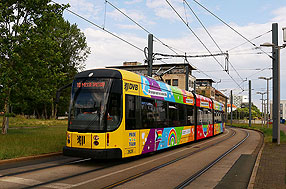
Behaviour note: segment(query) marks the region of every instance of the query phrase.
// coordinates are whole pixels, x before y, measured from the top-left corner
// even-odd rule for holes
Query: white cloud
[[[138,25],[132,24],[128,24],[130,25],[126,24],[117,24],[118,27],[122,29],[136,30],[140,30],[142,29],[137,26]]]
[[[272,19],[272,22],[276,22],[280,24],[283,24],[285,28],[286,23],[286,19],[285,21],[286,15],[286,6],[284,7],[282,7],[276,10],[275,9],[272,13],[276,16]]]
[[[134,61],[134,60],[142,62],[144,56],[142,52],[112,36],[102,31],[89,28],[84,31],[88,41],[88,44],[91,48],[91,54],[88,59],[86,63],[87,65],[87,69],[116,65],[121,65],[125,61]],[[126,36],[124,35],[120,35],[122,38],[143,49],[145,45],[146,40],[130,35]]]
[[[161,18],[167,19],[173,22],[180,20],[180,19],[168,3],[164,0],[154,0],[156,1],[151,0],[147,0],[146,2],[146,6],[154,10],[155,15]],[[183,6],[182,5],[182,1],[176,0],[169,0],[170,3],[179,14],[185,19],[185,11]],[[188,19],[192,17],[188,14],[187,13]]]
[[[131,0],[123,2],[128,5],[130,5],[142,2],[144,0]]]
[[[70,8],[69,9],[86,18],[91,19],[97,19],[102,15],[99,15],[101,10],[102,10],[102,6],[97,5],[97,7],[94,3],[87,0],[79,0],[81,1],[75,0],[58,0],[57,2],[65,4],[69,4],[70,6]],[[103,5],[105,3],[103,2],[99,5]]]
[[[136,10],[130,10],[126,11],[126,9],[120,9],[120,10],[134,20],[138,22],[140,21],[144,21],[147,20],[145,15],[141,12]],[[116,10],[111,11],[113,12],[108,12],[107,15],[111,17],[113,19],[118,21],[122,21],[123,19],[127,19],[123,14]]]
[[[91,48],[92,53],[86,63],[88,69],[115,65],[121,65],[125,61],[136,61],[143,62],[144,58],[144,53],[117,39],[102,31],[89,28],[84,31],[87,38],[88,44]],[[264,80],[258,80],[259,76],[271,77],[271,70],[267,69],[261,72],[253,69],[260,69],[272,67],[272,60],[265,55],[261,55],[245,54],[245,52],[250,53],[261,52],[252,50],[253,46],[248,43],[230,52],[230,61],[237,70],[243,79],[251,79],[253,88],[258,89],[265,88],[266,84]],[[273,19],[270,19],[267,23],[261,24],[250,23],[246,25],[238,25],[234,23],[230,23],[231,26],[249,39],[253,38],[270,30],[273,21],[279,21],[279,27],[286,27],[286,8],[282,7],[273,12]],[[233,89],[238,88],[228,75],[227,75],[214,59],[210,58],[190,58],[189,62],[202,71],[216,71],[214,72],[205,72],[216,80],[223,80],[218,85],[220,89],[225,88]],[[177,38],[160,38],[160,40],[174,48],[193,55],[198,54],[209,54],[206,50],[191,33],[187,28],[184,36]],[[245,40],[224,25],[219,25],[207,28],[224,52],[225,51],[245,42]],[[217,48],[201,27],[194,30],[200,38],[212,52],[218,52]],[[137,37],[133,34],[120,34],[120,36],[143,49],[147,44],[147,39],[142,37]],[[173,52],[156,41],[154,44],[154,52],[160,52],[168,54],[174,54]],[[271,32],[266,35],[253,41],[258,46],[266,41],[271,42]],[[282,64],[286,59],[286,49],[281,49],[281,69],[286,70],[286,64]],[[164,6],[162,1],[147,1],[150,7],[157,9],[160,5]],[[286,84],[286,72],[281,70],[281,85],[282,86]],[[242,83],[238,76],[230,66],[230,74],[236,79],[238,83]],[[118,27],[135,29],[135,25],[122,24],[118,24]],[[247,91],[241,94],[248,95],[248,81],[241,85]],[[165,61],[168,62],[178,62],[182,63],[184,59],[179,58]],[[194,75],[199,78],[206,78],[207,76],[194,71]],[[224,57],[217,57],[217,58],[224,67]],[[286,88],[281,88],[281,94],[286,94]],[[259,96],[255,95],[256,91],[253,94],[253,100],[260,98]],[[265,51],[270,52],[272,48],[264,48]],[[144,19],[140,15],[136,19]],[[280,36],[279,42],[281,45],[282,41]],[[236,94],[241,91],[235,91]],[[280,35],[282,30],[279,29]]]

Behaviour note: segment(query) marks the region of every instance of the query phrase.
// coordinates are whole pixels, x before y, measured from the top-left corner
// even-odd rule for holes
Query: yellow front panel
[[[71,142],[72,141],[71,147],[80,148],[88,148],[90,149],[92,144],[91,143],[91,134],[83,133],[79,133],[75,132],[76,133],[72,133],[71,139],[72,138]]]
[[[123,83],[123,89],[125,93],[125,94],[138,95],[139,93],[139,87],[140,87],[139,83],[137,83],[129,81],[124,80]]]
[[[105,149],[106,147],[106,133],[92,133],[92,149]]]
[[[139,146],[139,131],[137,130],[126,130],[124,139],[124,148],[123,153],[124,151],[124,157],[127,157],[137,155],[139,154],[140,147]]]

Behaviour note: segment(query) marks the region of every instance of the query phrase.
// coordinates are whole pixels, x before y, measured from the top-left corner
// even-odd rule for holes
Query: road
[[[217,186],[237,160],[244,154],[252,154],[257,150],[262,138],[261,134],[255,131],[246,131],[242,129],[228,128],[226,132],[210,139],[186,145],[170,150],[166,150],[158,153],[121,160],[103,161],[58,156],[36,160],[8,164],[0,166],[0,188],[102,188],[106,187],[129,188],[174,188],[178,186],[191,176],[198,172],[215,160],[222,154],[230,149],[249,134],[249,137],[239,146],[227,155],[189,184],[185,188],[213,188]]]

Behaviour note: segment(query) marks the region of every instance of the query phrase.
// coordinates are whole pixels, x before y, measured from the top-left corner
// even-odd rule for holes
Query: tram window
[[[210,109],[204,108],[199,108],[198,111],[198,124],[201,125],[199,124],[205,125],[212,124],[213,122],[212,111]]]
[[[203,125],[207,125],[208,123],[208,110],[204,108],[203,109],[203,120],[202,118]]]
[[[109,131],[113,130],[117,128],[121,119],[121,94],[117,93],[111,93],[110,98],[109,96],[109,101],[107,111],[107,131]]]
[[[131,95],[126,95],[126,106],[125,110],[126,112],[125,116],[126,118],[125,122],[126,126],[126,129],[135,129],[136,127],[136,116],[135,111],[136,109],[135,96]]]
[[[164,127],[168,127],[168,123],[167,108],[167,102],[165,101],[157,100],[157,110],[158,116],[156,117],[157,127],[159,128]]]
[[[208,124],[213,124],[213,114],[212,110],[209,109],[208,112]]]
[[[203,108],[198,108],[198,112],[196,113],[198,113],[197,117],[198,121],[198,125],[203,125]]]
[[[189,105],[187,105],[187,125],[194,125],[194,107]]]
[[[156,116],[158,116],[155,112],[155,101],[154,99],[142,98],[141,105],[142,105],[141,107],[142,123],[142,127],[145,128],[152,128],[156,127]]]
[[[170,122],[169,122],[170,124],[168,125],[172,127],[180,125],[179,122],[179,110],[177,106],[177,104],[173,103],[170,102],[169,105],[169,118]]]
[[[182,104],[177,104],[177,105],[179,112],[179,125],[176,126],[185,126],[186,124],[187,119],[185,118],[187,118],[186,113],[186,105]]]

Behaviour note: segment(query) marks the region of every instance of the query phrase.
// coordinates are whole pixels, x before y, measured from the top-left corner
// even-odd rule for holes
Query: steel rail
[[[120,181],[114,183],[105,187],[104,188],[104,189],[108,189],[113,188],[118,186],[129,182],[140,177],[151,173],[157,170],[172,164],[188,157],[192,155],[207,149],[214,146],[231,138],[235,135],[236,135],[236,131],[232,130],[233,131],[232,135],[228,137],[213,144],[206,146],[202,148],[189,153],[184,155],[180,157],[167,162],[157,166],[145,171],[139,173],[135,175],[129,177]]]
[[[176,189],[180,189],[184,188],[190,184],[192,182],[199,177],[204,173],[210,169],[212,167],[235,149],[241,145],[249,136],[249,132],[247,131],[245,131],[247,134],[245,138],[244,138],[234,146],[228,150],[216,159],[193,175],[177,186]]]

